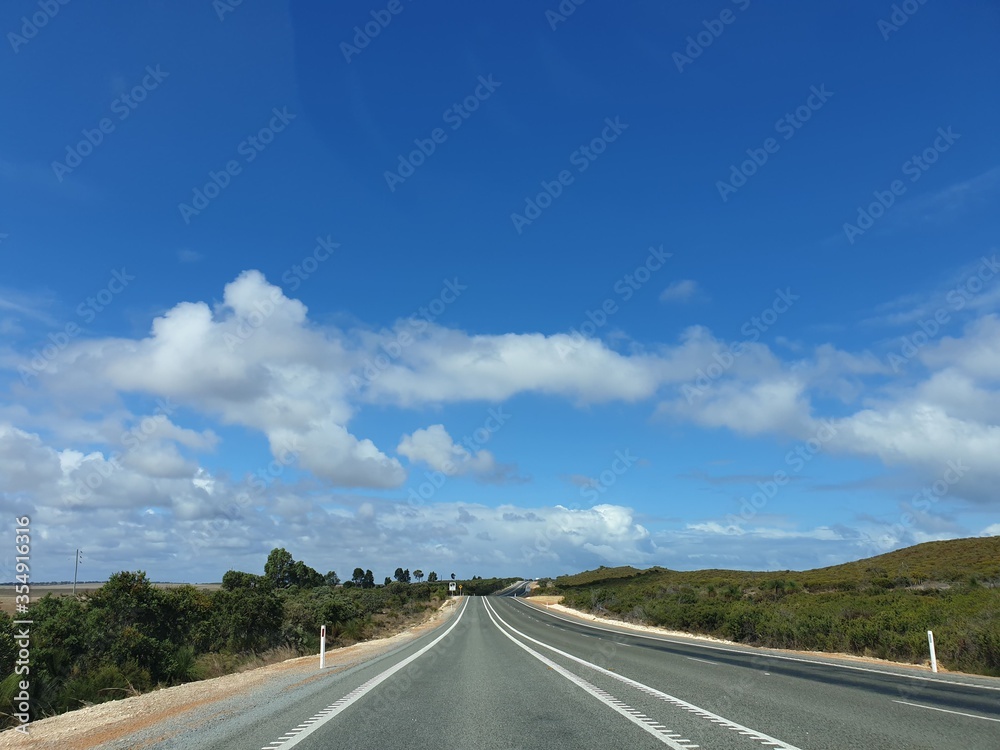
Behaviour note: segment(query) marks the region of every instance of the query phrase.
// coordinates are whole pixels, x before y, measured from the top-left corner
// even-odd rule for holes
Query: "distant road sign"
[[[452,581],[450,582],[449,583],[449,589],[450,593],[455,591],[457,586],[456,582]]]

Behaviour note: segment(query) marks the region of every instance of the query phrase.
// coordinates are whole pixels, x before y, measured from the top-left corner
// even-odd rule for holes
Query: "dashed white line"
[[[676,750],[692,750],[699,746],[664,727],[614,696],[597,687],[522,643],[501,627],[494,617],[494,610],[484,598],[487,614],[499,631],[516,645],[550,668],[594,697],[663,743]]]
[[[719,665],[715,662],[714,662],[703,659],[687,656],[688,659],[715,666]]]
[[[515,629],[507,623],[497,613],[497,619],[511,631],[523,638],[562,656],[631,686],[653,697],[709,720],[717,720],[715,723],[754,739],[764,744],[786,750],[802,750],[797,747],[723,717],[683,700],[604,668],[537,640]]]

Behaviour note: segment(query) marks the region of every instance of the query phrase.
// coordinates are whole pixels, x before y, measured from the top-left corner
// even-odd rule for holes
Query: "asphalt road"
[[[905,674],[903,669],[860,668],[829,660],[799,659],[595,627],[558,616],[515,598],[471,597],[447,623],[400,649],[347,671],[327,674],[288,688],[269,701],[205,726],[196,734],[153,745],[158,750],[178,748],[297,750],[348,748],[355,750],[533,749],[556,750],[674,748],[744,749],[765,748],[909,750],[952,747],[988,750],[1000,749],[1000,680]]]
[[[490,600],[499,616],[521,634],[670,695],[726,719],[803,750],[817,748],[876,748],[880,750],[957,747],[987,750],[1000,749],[1000,680],[938,674],[901,667],[893,668],[701,643],[682,639],[640,635],[619,629],[582,623],[514,599]],[[692,731],[694,741],[704,747],[728,747],[703,733]],[[642,691],[620,682],[618,696],[625,700]],[[781,747],[760,742],[739,747],[762,746]],[[662,711],[653,715],[669,725]],[[632,703],[641,710],[651,705]]]

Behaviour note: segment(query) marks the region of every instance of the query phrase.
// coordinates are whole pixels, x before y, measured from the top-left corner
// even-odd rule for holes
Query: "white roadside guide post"
[[[324,624],[321,628],[320,641],[320,669],[325,669],[326,641],[326,627]]]
[[[931,665],[932,672],[937,673],[938,671],[935,649],[933,634],[932,630],[927,631],[930,655]]]

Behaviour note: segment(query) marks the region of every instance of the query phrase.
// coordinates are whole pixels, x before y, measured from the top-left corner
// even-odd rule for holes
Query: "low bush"
[[[926,631],[934,630],[938,660],[947,667],[968,672],[1000,676],[1000,588],[996,583],[1000,569],[1000,536],[924,544],[855,563],[802,572],[693,571],[606,569],[556,579],[546,593],[559,590],[566,605],[597,614],[756,645],[807,650],[842,652],[920,664],[929,658]]]

